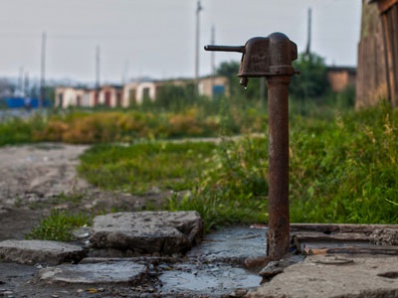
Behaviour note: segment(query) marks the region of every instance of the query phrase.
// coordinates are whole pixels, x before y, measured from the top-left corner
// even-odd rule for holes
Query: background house
[[[119,85],[105,85],[100,87],[99,94],[99,99],[97,103],[98,104],[103,105],[107,107],[122,107],[123,91],[123,86]]]
[[[58,107],[67,108],[71,106],[81,106],[86,103],[87,103],[86,93],[86,89],[81,88],[65,87],[59,87],[55,89],[55,104],[54,102],[55,107]]]
[[[224,95],[229,96],[228,80],[226,77],[222,76],[218,76],[214,77],[209,77],[203,78],[199,81],[198,86],[198,90],[200,95],[207,96],[211,98]]]
[[[194,81],[190,79],[179,79],[175,80],[155,81],[132,82],[128,83],[123,86],[119,85],[104,85],[97,89],[80,88],[70,87],[59,87],[55,89],[55,106],[65,108],[72,106],[85,107],[94,107],[100,105],[113,108],[118,107],[128,107],[134,104],[142,104],[144,100],[157,101],[162,94],[165,94],[161,92],[169,86],[186,88],[192,91],[192,96],[194,96]],[[199,95],[203,96],[207,96],[211,98],[222,95],[229,96],[228,78],[220,76],[218,77],[208,77],[200,79],[198,83],[198,87]]]
[[[327,77],[331,87],[332,91],[337,93],[343,91],[349,87],[353,87],[355,86],[356,78],[356,68],[354,67],[344,67],[334,66],[330,66],[328,67],[327,68]]]

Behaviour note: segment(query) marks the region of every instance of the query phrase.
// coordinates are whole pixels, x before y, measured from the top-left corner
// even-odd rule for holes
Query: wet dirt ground
[[[81,210],[95,211],[99,210],[106,211],[112,209],[131,211],[144,209],[148,202],[153,205],[162,204],[169,194],[160,192],[149,193],[140,197],[125,193],[103,191],[89,184],[78,176],[76,168],[79,162],[79,157],[89,146],[45,143],[40,144],[2,147],[0,152],[0,240],[10,239],[23,239],[25,234],[37,223],[38,219],[50,213],[50,209]],[[78,202],[69,202],[60,200],[59,195],[74,195],[79,196]]]
[[[249,272],[241,267],[242,260],[248,256],[256,257],[264,254],[265,246],[265,230],[253,230],[237,228],[233,230],[227,230],[222,234],[209,235],[200,247],[194,249],[184,259],[178,258],[167,262],[159,260],[148,263],[148,275],[138,284],[100,284],[90,285],[37,283],[34,278],[41,265],[30,266],[7,263],[0,263],[0,297],[171,297],[228,297],[230,293],[241,288],[252,288],[258,286],[261,279],[256,272]],[[24,239],[24,235],[44,216],[48,215],[52,209],[85,210],[108,210],[115,209],[129,211],[143,210],[148,202],[152,205],[161,205],[168,196],[168,193],[154,192],[140,197],[124,193],[106,192],[90,185],[79,177],[76,171],[76,165],[80,162],[78,158],[89,146],[44,143],[33,145],[13,146],[0,148],[0,241],[8,239]],[[67,202],[53,199],[62,194],[78,194],[82,198],[77,202]],[[248,240],[252,242],[252,251],[244,251]],[[243,251],[239,252],[240,246]]]
[[[134,261],[148,267],[147,274],[137,282],[114,284],[116,283],[77,284],[44,282],[37,279],[37,273],[43,267],[40,265],[30,266],[7,263],[0,263],[0,297],[134,297],[241,297],[250,289],[254,289],[259,286],[261,279],[256,270],[250,271],[243,268],[241,261],[246,258],[262,256],[264,248],[265,238],[263,234],[264,230],[254,229],[247,227],[232,227],[207,236],[201,245],[196,247],[184,257],[154,258],[150,261],[142,259]],[[123,265],[125,259],[115,261]],[[251,247],[250,251],[246,250],[247,245]]]

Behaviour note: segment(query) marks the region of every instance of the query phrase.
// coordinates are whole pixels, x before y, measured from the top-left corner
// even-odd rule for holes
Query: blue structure
[[[15,109],[21,108],[32,109],[37,109],[39,106],[39,99],[37,98],[23,97],[9,97],[11,98],[6,98],[1,101],[4,103],[6,108]],[[48,100],[43,100],[42,105],[42,107],[50,107],[50,101]]]
[[[225,86],[223,85],[214,85],[213,88],[213,95],[216,96],[221,96],[225,94]]]

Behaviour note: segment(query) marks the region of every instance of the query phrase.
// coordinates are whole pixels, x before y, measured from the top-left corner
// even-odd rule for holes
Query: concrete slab
[[[170,254],[177,253],[185,253],[195,244],[200,242],[203,234],[203,221],[196,211],[183,211],[181,212],[124,212],[98,216],[94,220],[92,236],[90,238],[90,242],[93,248],[113,248],[141,254],[152,253]]]
[[[256,258],[264,256],[266,252],[266,230],[262,229],[245,227],[228,227],[205,236],[205,237],[201,244],[195,247],[186,254],[190,258],[197,258],[207,262],[215,262],[217,261],[222,262],[243,263],[246,258]]]
[[[147,268],[146,266],[131,262],[125,261],[123,262],[98,263],[71,265],[61,265],[54,267],[50,267],[42,269],[38,272],[36,279],[40,281],[53,282],[59,282],[73,284],[99,284],[118,283],[116,284],[125,283],[134,284],[138,283],[146,276]]]
[[[51,241],[29,240],[6,240],[1,242],[0,243],[0,261],[7,262],[15,262],[21,264],[31,264],[42,263],[52,265],[56,265],[65,262],[78,262],[86,255],[85,251],[82,247],[75,245],[59,242]]]
[[[398,297],[398,270],[396,265],[398,262],[398,257],[394,256],[370,255],[342,255],[322,255],[308,256],[303,263],[293,265],[285,269],[284,272],[275,277],[269,282],[264,284],[256,290],[249,292],[247,297],[278,298],[304,298],[316,298],[321,297],[325,298],[332,297],[336,298],[348,297],[352,298],[361,297],[370,297],[374,298],[383,297]]]

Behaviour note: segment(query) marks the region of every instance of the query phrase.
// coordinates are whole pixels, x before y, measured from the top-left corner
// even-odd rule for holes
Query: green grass
[[[37,226],[32,229],[29,233],[25,235],[25,239],[35,239],[46,240],[63,241],[65,242],[74,240],[73,233],[72,235],[73,230],[82,226],[89,225],[92,219],[91,215],[83,213],[73,213],[68,211],[52,210],[50,215],[39,222]]]
[[[301,131],[293,130],[292,141],[291,176],[291,216],[293,221],[301,222],[393,223],[397,223],[398,218],[397,208],[398,196],[398,172],[397,163],[398,153],[397,149],[398,141],[398,113],[385,105],[381,105],[376,108],[341,116],[337,116],[333,122],[323,123],[298,122],[295,126]]]
[[[154,188],[162,190],[170,190],[178,191],[192,188],[198,182],[198,178],[202,171],[206,169],[205,158],[215,149],[216,145],[212,143],[190,142],[175,143],[165,142],[148,142],[128,146],[106,145],[101,145],[93,147],[85,152],[81,158],[81,164],[78,168],[79,173],[91,183],[109,190],[122,190],[137,194],[147,192]]]
[[[34,130],[41,131],[45,125],[45,116],[41,116],[40,114],[32,114],[31,117],[24,119],[18,117],[8,116],[0,120],[0,146],[15,144],[29,143],[34,142],[33,137]]]
[[[381,223],[396,223],[398,219],[398,130],[398,113],[384,104],[375,108],[358,112],[336,113],[333,120],[311,117],[291,116],[290,123],[290,205],[292,222]],[[167,208],[171,210],[197,210],[205,220],[207,229],[231,223],[267,222],[268,163],[267,138],[252,138],[246,137],[237,142],[225,139],[216,149],[205,150],[199,158],[192,146],[203,146],[198,144],[183,145],[159,143],[134,145],[129,147],[102,146],[95,147],[82,158],[83,162],[82,169],[93,169],[80,172],[97,185],[108,188],[129,186],[131,191],[144,190],[154,185],[175,190],[190,189],[189,193],[182,198],[176,195],[170,198]],[[192,163],[186,163],[187,149],[179,146],[191,146],[193,159]]]

